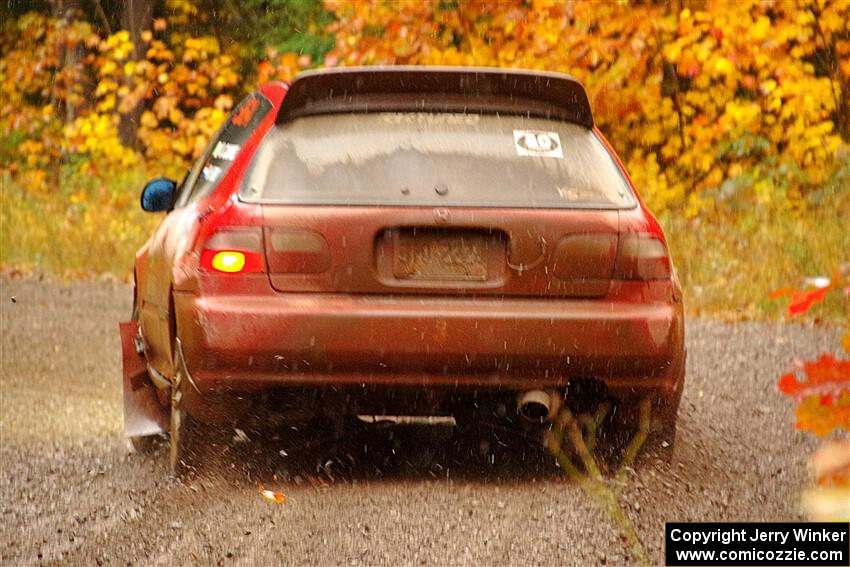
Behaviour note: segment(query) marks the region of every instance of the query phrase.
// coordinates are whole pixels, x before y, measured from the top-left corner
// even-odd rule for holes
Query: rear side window
[[[244,179],[239,193],[244,200],[286,204],[530,207],[553,208],[627,208],[636,204],[631,190],[607,149],[593,132],[585,127],[565,122],[513,116],[437,113],[361,113],[306,116],[272,128],[264,139]]]
[[[243,145],[272,108],[271,103],[263,96],[255,93],[245,98],[231,114],[228,119],[213,138],[203,155],[195,165],[187,178],[186,196],[178,206],[202,198],[211,192],[226,173]]]

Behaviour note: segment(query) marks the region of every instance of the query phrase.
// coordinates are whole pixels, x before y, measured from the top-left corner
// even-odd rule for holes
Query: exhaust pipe
[[[553,390],[544,391],[542,390],[530,390],[519,395],[517,405],[517,411],[523,418],[531,422],[538,423],[542,423],[555,417],[560,409],[562,402],[562,398],[557,391]]]

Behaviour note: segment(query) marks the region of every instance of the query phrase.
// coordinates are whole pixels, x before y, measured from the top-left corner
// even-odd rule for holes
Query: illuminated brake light
[[[201,257],[200,266],[202,270],[223,274],[235,274],[260,273],[265,271],[265,264],[262,252],[262,234],[259,229],[244,227],[227,227],[217,231],[205,242]]]
[[[627,280],[655,280],[666,279],[671,276],[671,269],[669,257],[665,244],[652,234],[644,233],[627,233],[621,235],[615,271],[615,278]]]
[[[233,274],[240,273],[254,273],[263,271],[263,261],[260,253],[256,252],[229,250],[210,250],[208,249],[203,252],[201,259],[201,268],[208,271]]]
[[[223,272],[234,273],[242,271],[245,266],[245,256],[243,253],[235,251],[218,251],[213,256],[211,262],[213,269]]]

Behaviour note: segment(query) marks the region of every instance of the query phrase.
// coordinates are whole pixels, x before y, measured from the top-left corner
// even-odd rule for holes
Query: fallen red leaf
[[[805,313],[816,303],[822,302],[832,287],[824,287],[808,291],[798,291],[793,293],[792,297],[787,309],[787,312],[790,317]]]
[[[780,377],[777,385],[780,391],[785,394],[790,396],[794,396],[802,389],[803,385],[797,379],[796,375],[793,373],[788,373]]]
[[[814,395],[820,396],[822,401],[826,404],[832,403],[833,396],[837,397],[844,393],[850,393],[850,360],[841,360],[828,353],[824,353],[815,361],[807,361],[800,364],[799,368],[806,377],[801,381],[796,372],[788,373],[780,377],[777,386],[782,393],[799,399]]]

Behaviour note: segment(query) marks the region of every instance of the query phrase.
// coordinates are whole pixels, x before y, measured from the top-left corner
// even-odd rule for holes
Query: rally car
[[[652,431],[672,443],[685,369],[684,329],[681,290],[660,225],[646,208],[619,159],[595,125],[585,90],[577,80],[563,74],[484,68],[389,67],[335,69],[303,73],[290,83],[268,83],[240,103],[180,184],[160,177],[145,186],[140,202],[145,211],[168,213],[136,257],[133,318],[122,325],[126,431],[133,438],[170,430],[173,464],[180,462],[186,420],[219,425],[241,419],[262,402],[277,409],[334,418],[361,415],[448,415],[462,423],[491,416],[510,422],[543,422],[574,396],[590,392],[625,409],[648,397],[653,403]]]

